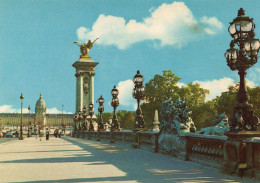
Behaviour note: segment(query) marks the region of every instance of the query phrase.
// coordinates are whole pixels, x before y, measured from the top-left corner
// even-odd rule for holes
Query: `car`
[[[12,138],[13,137],[13,133],[11,131],[7,131],[9,132],[6,132],[6,138]]]

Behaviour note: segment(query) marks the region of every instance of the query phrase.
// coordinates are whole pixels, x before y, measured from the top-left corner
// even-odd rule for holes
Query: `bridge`
[[[61,138],[52,137],[47,142],[44,137],[40,142],[39,138],[31,137],[21,141],[17,140],[1,143],[0,146],[1,150],[0,154],[0,174],[2,183],[27,182],[31,183],[42,182],[116,182],[124,183],[147,182],[241,182],[257,182],[257,180],[246,177],[241,178],[237,176],[233,176],[222,172],[219,169],[206,166],[189,161],[184,161],[171,156],[160,153],[155,153],[150,151],[137,148],[132,148],[128,146],[103,140],[99,141],[92,137],[90,140],[87,138],[77,138],[65,136]]]

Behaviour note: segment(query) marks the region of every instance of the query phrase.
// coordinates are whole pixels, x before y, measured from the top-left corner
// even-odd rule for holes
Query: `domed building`
[[[42,96],[40,93],[40,97],[37,101],[35,107],[35,113],[41,114],[46,113],[46,104],[44,100],[43,101]]]
[[[47,125],[46,120],[46,104],[44,100],[43,101],[42,96],[40,93],[40,97],[37,101],[35,107],[35,119],[34,117],[35,122],[34,124],[42,126],[46,126]]]
[[[48,112],[46,109],[46,104],[41,94],[40,95],[40,96],[36,103],[35,108],[35,113],[23,113],[23,127],[26,132],[29,126],[30,126],[34,128],[34,129],[38,129],[39,127],[44,128],[48,127],[50,128],[54,128],[71,127],[73,124],[73,114],[65,114],[61,113],[53,114],[48,114]],[[10,129],[17,129],[17,131],[20,127],[21,121],[21,113],[0,113],[0,128],[5,127],[3,128]]]

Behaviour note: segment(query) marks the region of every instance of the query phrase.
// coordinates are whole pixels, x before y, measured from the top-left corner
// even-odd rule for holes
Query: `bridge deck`
[[[258,182],[249,178],[242,178],[234,176],[230,176],[219,172],[219,170],[190,162],[186,162],[175,158],[160,154],[149,152],[144,150],[129,148],[113,144],[106,144],[98,142],[68,137],[58,138],[51,137],[47,142],[43,137],[42,141],[33,137],[31,138],[26,138],[22,141],[15,140],[0,144],[0,182],[53,182],[118,182],[122,183],[131,182],[153,182],[157,183],[162,182],[222,182]]]

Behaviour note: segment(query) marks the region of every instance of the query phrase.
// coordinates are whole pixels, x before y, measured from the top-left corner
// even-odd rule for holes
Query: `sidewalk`
[[[129,148],[113,144],[105,144],[95,141],[91,141],[68,137],[58,138],[51,137],[48,142],[44,138],[40,141],[34,138],[26,138],[21,141],[12,141],[12,143],[6,143],[0,144],[0,182],[27,182],[31,183],[40,182],[95,182],[103,182],[101,183],[114,182],[123,183],[152,182],[156,183],[163,182],[167,182],[192,183],[196,182],[203,183],[209,182],[213,183],[232,182],[244,182],[248,183],[259,182],[253,179],[231,176],[221,173],[216,169],[189,162],[182,161],[175,158],[160,154],[137,149]]]

